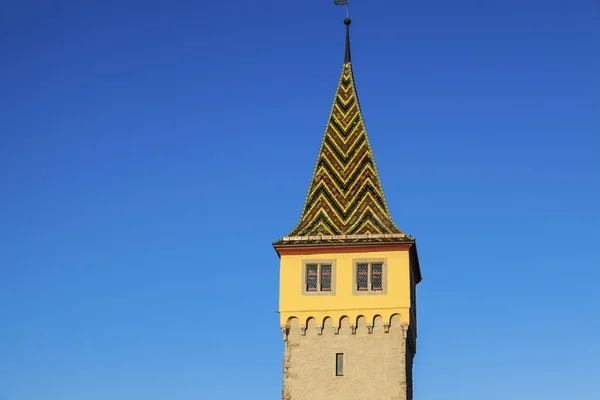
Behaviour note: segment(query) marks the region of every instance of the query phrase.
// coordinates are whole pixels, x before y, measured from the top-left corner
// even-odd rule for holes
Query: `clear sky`
[[[344,11],[330,0],[286,1],[82,1],[3,1],[0,24],[0,400],[103,400],[280,399],[283,345],[278,319],[278,258],[270,243],[287,234],[298,221],[342,66],[344,47]],[[600,251],[600,0],[354,0],[351,8],[353,67],[367,127],[391,214],[403,230],[417,238],[424,281],[419,286],[419,345],[415,363],[415,400],[600,399]]]

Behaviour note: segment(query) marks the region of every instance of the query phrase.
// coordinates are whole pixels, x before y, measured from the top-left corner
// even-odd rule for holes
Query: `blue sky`
[[[280,399],[282,343],[277,314],[278,259],[270,243],[291,231],[299,217],[342,65],[344,40],[343,11],[329,0],[283,1],[151,1],[141,2],[3,2],[0,25],[0,400]],[[355,1],[351,5],[353,66],[367,127],[391,214],[402,229],[417,238],[424,280],[419,287],[419,346],[415,364],[415,398],[421,400],[599,398],[600,230],[600,3],[596,0],[487,0]]]

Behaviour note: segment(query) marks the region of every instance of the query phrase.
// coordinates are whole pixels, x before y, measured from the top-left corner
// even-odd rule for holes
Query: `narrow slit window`
[[[344,373],[343,368],[343,353],[337,353],[336,356],[336,376],[343,376]]]
[[[321,290],[324,291],[331,291],[331,274],[332,270],[331,269],[331,265],[322,265],[321,268]]]
[[[382,275],[383,269],[382,264],[372,264],[372,274],[371,278],[372,286],[372,290],[382,290],[383,288],[383,282]]]
[[[317,289],[318,270],[318,266],[316,265],[308,265],[307,268],[307,291],[316,291]]]
[[[357,289],[360,290],[368,290],[369,267],[369,265],[367,264],[358,264],[357,273]]]

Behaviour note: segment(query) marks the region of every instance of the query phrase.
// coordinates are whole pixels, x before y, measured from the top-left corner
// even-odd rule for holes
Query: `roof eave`
[[[330,247],[345,248],[353,246],[374,246],[403,245],[409,245],[411,249],[416,242],[414,238],[409,237],[401,239],[377,240],[378,239],[366,240],[342,241],[309,240],[303,241],[284,241],[280,240],[273,243],[272,244],[279,257],[281,257],[279,249],[308,248],[323,248]]]

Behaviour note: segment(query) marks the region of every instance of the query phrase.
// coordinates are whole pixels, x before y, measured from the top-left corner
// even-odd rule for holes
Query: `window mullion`
[[[317,291],[321,291],[321,275],[322,273],[321,268],[321,264],[318,264],[317,267]]]

